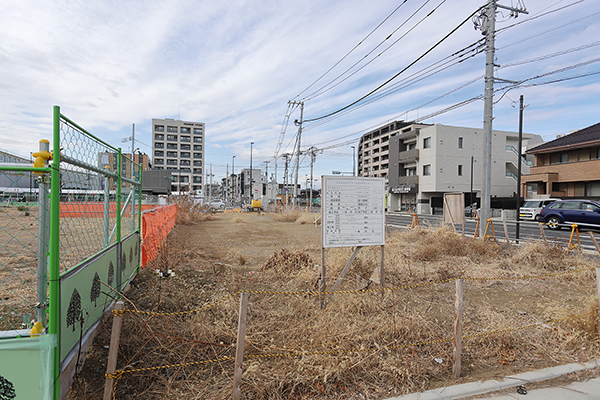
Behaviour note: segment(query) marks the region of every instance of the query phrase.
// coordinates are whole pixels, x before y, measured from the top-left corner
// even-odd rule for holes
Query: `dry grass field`
[[[241,392],[244,399],[380,399],[452,384],[489,378],[566,363],[590,360],[600,356],[595,279],[596,256],[567,253],[558,245],[538,243],[520,246],[473,241],[445,228],[392,232],[385,238],[385,291],[369,279],[380,261],[380,248],[363,248],[346,275],[337,294],[330,297],[324,310],[320,308],[317,285],[321,260],[320,232],[305,214],[224,213],[181,219],[170,235],[160,255],[135,279],[126,295],[126,309],[171,313],[192,311],[176,315],[151,315],[125,313],[117,369],[126,370],[115,386],[117,399],[228,399],[232,397],[235,348],[240,291],[254,291],[249,298],[245,354]],[[70,393],[70,399],[99,399],[103,389],[112,316],[106,318]],[[464,335],[461,379],[452,378],[452,343],[456,278],[464,278]],[[353,249],[326,249],[327,287],[331,288]],[[174,271],[174,277],[160,279],[155,270]]]

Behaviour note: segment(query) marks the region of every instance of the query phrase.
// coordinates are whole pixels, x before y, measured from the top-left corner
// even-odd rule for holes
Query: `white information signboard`
[[[384,178],[362,177],[322,176],[322,225],[323,233],[322,237],[323,247],[341,247],[364,246],[384,245],[385,237],[385,185]]]

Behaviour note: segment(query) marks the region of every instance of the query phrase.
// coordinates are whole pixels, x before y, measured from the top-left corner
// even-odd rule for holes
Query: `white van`
[[[519,215],[521,220],[528,220],[537,221],[537,217],[542,209],[548,205],[552,203],[562,199],[556,198],[549,198],[545,199],[526,199],[522,206],[519,209]]]

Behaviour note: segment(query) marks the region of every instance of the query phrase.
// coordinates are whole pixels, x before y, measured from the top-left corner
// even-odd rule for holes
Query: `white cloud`
[[[37,148],[38,139],[51,136],[52,105],[59,104],[63,113],[113,145],[120,145],[120,138],[128,136],[134,122],[140,141],[150,144],[150,118],[172,117],[207,122],[207,162],[212,162],[218,175],[236,154],[236,167],[249,163],[249,141],[255,141],[254,154],[260,161],[271,158],[278,140],[286,104],[363,39],[397,4],[356,0],[284,2],[269,0],[215,2],[206,0],[141,1],[76,1],[6,0],[0,18],[0,99],[0,139],[3,149],[24,155]],[[339,86],[306,103],[305,118],[322,116],[357,99],[399,71],[445,35],[485,1],[464,0],[444,3],[432,16],[375,61]],[[516,113],[510,102],[523,93],[530,106],[527,111],[527,131],[547,135],[555,129],[578,129],[597,122],[598,97],[598,75],[584,80],[512,91],[496,105],[495,127],[510,130]],[[600,32],[599,18],[587,17],[600,11],[598,2],[586,2],[506,30],[498,35],[498,63],[502,65],[593,42]],[[359,132],[420,105],[483,73],[485,56],[479,55],[417,84],[305,133],[303,144],[317,143]],[[374,57],[440,2],[432,2],[408,24],[384,42],[385,38],[421,4],[407,2],[376,32],[306,95],[345,70],[383,40]],[[597,47],[559,57],[497,72],[500,77],[518,80],[597,56]],[[469,22],[412,69],[408,75],[482,38]],[[480,101],[425,122],[481,127],[482,105]],[[483,82],[478,82],[443,99],[398,118],[416,118],[483,92]],[[329,165],[349,164],[349,160],[333,153],[320,155],[316,167],[328,172]],[[544,0],[526,0],[532,16],[550,6]],[[289,143],[296,129],[291,122],[283,146]],[[499,29],[516,22],[512,19],[497,24]],[[350,154],[349,145],[337,152]],[[595,63],[584,70],[588,71],[600,68]]]

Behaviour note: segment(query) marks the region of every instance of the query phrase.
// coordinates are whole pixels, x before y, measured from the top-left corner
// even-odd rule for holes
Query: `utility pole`
[[[300,158],[301,136],[302,132],[303,116],[304,102],[292,102],[292,105],[300,104],[300,119],[293,122],[299,127],[298,129],[298,133],[296,150],[296,170],[294,184],[294,190],[293,205],[296,206],[298,201],[297,199],[298,195],[297,191],[298,183],[299,166]]]
[[[312,205],[313,185],[313,166],[316,159],[317,152],[321,152],[323,151],[318,151],[318,149],[313,146],[308,150],[311,156],[311,163],[310,184],[310,194],[309,207],[309,211],[312,211]]]
[[[495,57],[495,34],[496,12],[497,8],[502,8],[511,11],[511,16],[516,16],[520,13],[528,14],[528,12],[522,9],[498,5],[496,0],[489,0],[483,16],[486,23],[481,26],[482,32],[486,38],[486,58],[485,79],[484,102],[484,116],[483,129],[484,133],[483,164],[482,168],[483,170],[481,193],[480,237],[483,238],[488,219],[491,218],[491,190],[492,170],[491,166],[492,162],[492,140],[493,136],[492,132],[493,110],[494,77]]]
[[[225,189],[225,197],[224,202],[227,203],[229,192],[228,188],[229,184],[229,176],[228,163],[226,166],[226,170]]]
[[[517,185],[517,189],[516,220],[517,221],[516,228],[516,238],[518,242],[520,233],[520,217],[519,210],[520,206],[521,188],[521,179],[522,157],[522,144],[523,122],[524,100],[523,95],[520,95],[519,120],[519,128],[518,151],[518,162]]]
[[[281,156],[283,156],[285,161],[284,178],[284,191],[283,196],[285,196],[285,203],[284,203],[287,209],[288,201],[288,197],[287,193],[288,187],[288,170],[289,162],[291,155],[288,153],[286,153]]]
[[[209,193],[209,197],[212,201],[212,179],[213,175],[212,170],[212,163],[210,163],[210,180]]]

